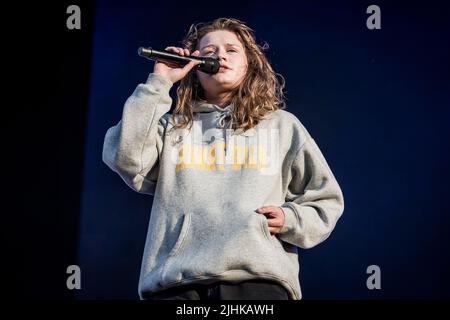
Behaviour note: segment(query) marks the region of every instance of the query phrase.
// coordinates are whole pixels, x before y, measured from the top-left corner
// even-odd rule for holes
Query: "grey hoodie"
[[[233,103],[224,108],[202,101],[194,102],[194,124],[191,128],[174,130],[169,112],[172,102],[169,92],[173,83],[160,76],[151,73],[145,84],[139,84],[124,106],[122,119],[106,133],[103,150],[103,161],[135,191],[154,196],[139,283],[139,295],[142,300],[149,294],[184,284],[202,283],[206,284],[218,281],[229,281],[235,283],[245,280],[258,279],[272,280],[282,285],[289,293],[291,299],[301,299],[297,247],[310,248],[324,241],[331,233],[344,209],[343,193],[316,143],[302,124],[292,113],[282,110],[272,112],[255,127],[246,131],[233,129]],[[280,206],[285,214],[285,223],[280,232],[274,236],[270,234],[265,216],[254,211],[261,206]]]

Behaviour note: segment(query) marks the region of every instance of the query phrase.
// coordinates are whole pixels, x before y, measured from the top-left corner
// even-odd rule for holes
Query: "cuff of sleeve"
[[[173,85],[173,83],[168,79],[162,76],[152,73],[150,73],[147,79],[146,84],[151,84],[157,91],[164,90],[164,89],[168,91],[170,90]]]
[[[295,212],[293,208],[291,208],[288,204],[284,204],[280,206],[284,213],[284,224],[281,230],[280,231],[280,235],[288,234],[289,233],[294,230],[296,225],[298,224],[297,221],[297,217]]]

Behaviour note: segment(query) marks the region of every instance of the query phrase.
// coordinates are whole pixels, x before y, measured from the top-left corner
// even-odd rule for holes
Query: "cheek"
[[[236,71],[237,75],[241,76],[239,77],[244,77],[246,75],[248,66],[245,64],[243,64],[239,66]]]
[[[246,59],[242,59],[242,58],[237,61],[236,62],[237,67],[236,69],[240,74],[242,73],[246,73],[248,65],[248,63]]]

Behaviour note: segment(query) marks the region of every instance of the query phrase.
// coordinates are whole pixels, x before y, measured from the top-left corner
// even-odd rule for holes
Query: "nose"
[[[217,58],[219,61],[224,60],[228,59],[226,57],[226,51],[220,50],[218,50],[217,54]]]

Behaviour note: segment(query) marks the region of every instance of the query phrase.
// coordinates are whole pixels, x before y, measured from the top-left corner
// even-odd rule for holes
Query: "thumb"
[[[266,211],[266,207],[259,207],[261,208],[257,208],[255,211],[255,212],[260,213],[265,213]]]
[[[256,209],[255,212],[260,213],[270,213],[274,211],[276,211],[276,209],[277,207],[269,205],[267,206],[263,206]]]

